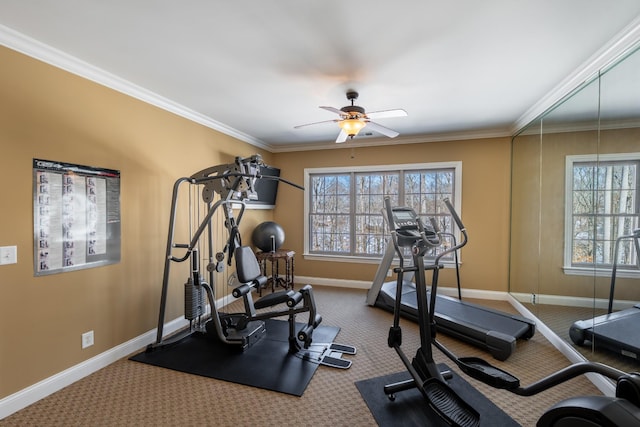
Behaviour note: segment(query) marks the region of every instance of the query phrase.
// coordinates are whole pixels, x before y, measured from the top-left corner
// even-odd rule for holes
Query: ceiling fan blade
[[[378,124],[374,122],[368,121],[367,124],[367,128],[382,134],[390,138],[394,138],[399,135],[399,133],[393,130]]]
[[[348,135],[342,128],[341,131],[338,136],[335,142],[337,143],[341,143],[345,142],[348,137]]]
[[[366,114],[368,118],[373,119],[383,118],[398,117],[403,117],[407,116],[407,112],[402,109],[394,109],[390,110],[386,110],[370,112]]]
[[[296,129],[308,126],[326,123],[333,123],[339,121],[338,119],[334,119],[332,120],[328,120],[317,122],[310,123],[294,126],[294,129]]]
[[[344,115],[344,112],[339,109],[333,107],[327,106],[320,106],[319,108],[335,113],[341,116]]]

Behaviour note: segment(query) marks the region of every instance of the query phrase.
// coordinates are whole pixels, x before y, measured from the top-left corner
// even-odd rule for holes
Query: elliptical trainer
[[[437,340],[434,319],[435,297],[437,289],[439,262],[442,256],[465,245],[467,240],[467,232],[460,218],[448,199],[443,200],[464,238],[460,243],[438,254],[431,265],[424,265],[424,254],[431,248],[439,245],[441,233],[432,218],[430,227],[425,225],[411,208],[391,208],[390,198],[385,198],[385,214],[394,246],[398,252],[403,247],[410,247],[414,258],[413,266],[406,268],[401,264],[393,270],[398,276],[398,296],[394,314],[394,322],[389,332],[388,344],[395,349],[412,376],[410,380],[385,386],[384,390],[390,400],[394,400],[396,392],[413,388],[419,388],[429,405],[446,423],[456,426],[479,426],[481,419],[481,414],[461,399],[446,383],[446,374],[439,372],[432,358],[432,346],[436,347],[457,365],[462,372],[492,387],[506,390],[520,396],[532,396],[582,374],[597,373],[616,381],[616,396],[585,396],[568,398],[554,405],[541,416],[537,423],[538,427],[549,427],[640,426],[640,374],[624,372],[600,363],[584,362],[573,364],[523,388],[518,378],[476,357],[459,358]],[[400,309],[400,297],[403,275],[407,271],[414,272],[419,300],[418,304],[421,347],[411,363],[401,350]],[[432,270],[431,298],[427,306],[425,270]]]
[[[394,269],[397,279],[393,324],[389,331],[388,345],[395,349],[412,378],[401,382],[385,385],[384,391],[392,402],[397,392],[415,388],[420,391],[431,408],[450,425],[475,426],[479,425],[480,419],[478,412],[458,396],[446,383],[446,373],[441,373],[433,359],[431,342],[436,332],[432,314],[434,309],[438,272],[442,265],[438,263],[441,257],[460,248],[466,244],[466,232],[461,242],[437,255],[434,263],[425,265],[424,257],[429,250],[441,245],[440,234],[435,220],[431,217],[430,224],[424,224],[413,209],[406,207],[391,207],[390,197],[385,197],[384,201],[386,221],[391,235],[390,239],[399,258],[399,266]],[[400,325],[402,288],[405,273],[413,274],[416,287],[418,310],[417,314],[420,333],[420,346],[411,362],[401,348],[402,340],[402,333]],[[428,306],[425,274],[425,270],[432,270],[433,274],[431,297]],[[410,248],[413,260],[410,266],[404,266],[403,248]]]

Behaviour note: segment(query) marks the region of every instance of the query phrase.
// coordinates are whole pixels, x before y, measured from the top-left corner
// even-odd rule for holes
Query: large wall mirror
[[[640,371],[640,262],[638,257],[640,232],[640,49],[636,48],[612,65],[604,69],[524,129],[512,141],[512,204],[510,270],[510,292],[559,337],[577,352],[590,360],[606,363],[627,371]]]

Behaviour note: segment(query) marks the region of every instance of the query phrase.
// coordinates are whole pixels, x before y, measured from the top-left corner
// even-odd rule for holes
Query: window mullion
[[[382,205],[381,198],[387,195],[393,197],[395,203],[403,205],[414,205],[414,201],[406,200],[409,190],[416,203],[421,201],[423,189],[415,186],[421,182],[412,183],[405,187],[405,179],[420,179],[421,174],[436,174],[445,171],[453,178],[452,184],[457,183],[459,162],[451,162],[433,164],[394,165],[348,168],[322,168],[305,171],[306,180],[310,178],[309,186],[315,190],[310,196],[309,205],[307,214],[309,218],[307,233],[309,245],[305,244],[305,253],[323,255],[353,257],[371,257],[380,255],[381,246],[388,235],[385,229],[381,211],[378,207]],[[349,202],[348,208],[341,202],[338,210],[329,212],[327,198],[333,191],[322,185],[332,179],[338,179],[339,175],[344,180],[348,179],[348,187],[342,187],[339,193],[332,197],[342,197],[343,202]],[[422,216],[438,214],[436,212],[430,213],[434,206],[423,207],[415,206]],[[342,220],[342,233],[347,232],[341,236],[333,235],[340,228],[338,217],[350,221],[347,228]],[[439,190],[429,189],[430,194],[434,191],[441,197],[446,195]],[[445,191],[449,197],[453,197],[454,189]],[[317,185],[311,186],[313,180],[320,180]],[[335,242],[336,238],[340,239],[340,245]],[[350,194],[344,194],[347,188]]]
[[[357,199],[356,188],[356,177],[355,172],[351,171],[350,174],[350,211],[349,215],[350,229],[350,248],[349,253],[352,257],[355,255],[356,235],[356,204]]]

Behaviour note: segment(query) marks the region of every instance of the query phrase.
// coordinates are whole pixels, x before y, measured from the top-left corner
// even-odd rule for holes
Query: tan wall
[[[512,292],[536,293],[548,295],[564,295],[588,298],[609,298],[610,277],[566,275],[563,270],[564,252],[565,188],[565,158],[569,155],[638,152],[639,129],[613,130],[553,133],[517,137],[514,144],[513,205],[513,235],[511,275],[511,288]],[[616,299],[637,300],[637,279],[620,278],[616,282]]]
[[[430,162],[462,161],[462,218],[469,233],[469,243],[462,251],[461,281],[464,288],[507,291],[510,178],[510,140],[506,138],[399,145],[383,147],[349,148],[308,152],[278,153],[275,160],[282,172],[283,177],[298,183],[303,183],[305,168],[358,166]],[[368,281],[372,281],[378,265],[305,260],[303,256],[304,193],[299,191],[280,186],[277,205],[274,219],[284,225],[286,236],[285,246],[296,251],[295,270],[297,275]],[[455,277],[452,270],[448,269],[441,274],[441,285],[446,286],[455,286]]]
[[[3,203],[0,212],[0,246],[18,246],[18,264],[0,266],[0,399],[142,334],[156,327],[172,185],[176,179],[212,165],[232,162],[235,156],[246,156],[259,152],[270,162],[272,155],[247,144],[177,116],[4,48],[0,48],[0,176]],[[122,239],[120,264],[34,278],[33,265],[32,158],[37,158],[121,170]],[[182,315],[182,283],[187,276],[182,275],[171,294],[167,321]],[[271,218],[271,211],[250,211],[245,217],[245,228],[251,229],[260,222]],[[95,331],[95,346],[81,351],[81,334],[90,330]]]
[[[510,146],[508,138],[308,152],[271,154],[217,132],[5,48],[0,48],[0,143],[0,177],[4,202],[0,214],[0,246],[18,246],[18,263],[0,267],[0,399],[51,376],[140,335],[156,327],[172,186],[176,179],[212,165],[232,162],[234,157],[261,153],[267,162],[282,168],[282,177],[302,184],[304,167],[315,167],[453,161],[463,161],[463,198],[462,215],[471,239],[463,252],[462,281],[465,288],[507,291]],[[120,170],[121,174],[122,261],[118,264],[34,278],[33,265],[32,158],[60,161]],[[260,222],[274,218],[284,226],[287,234],[285,245],[296,250],[296,275],[368,281],[374,276],[376,265],[309,261],[302,257],[303,227],[303,191],[281,184],[275,211],[247,211],[243,223],[244,243],[250,242],[250,230]],[[182,316],[182,285],[187,273],[174,269],[166,320]],[[81,333],[95,331],[95,345],[81,351]],[[445,272],[441,281],[446,286],[454,285],[452,271]],[[181,214],[178,235],[185,235],[185,214]],[[225,272],[218,285],[218,293],[225,292]]]

